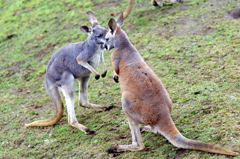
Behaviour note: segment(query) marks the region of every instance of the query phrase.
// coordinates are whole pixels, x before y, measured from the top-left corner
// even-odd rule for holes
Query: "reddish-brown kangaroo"
[[[119,145],[108,150],[108,152],[119,152],[128,150],[133,151],[145,149],[143,144],[140,132],[139,124],[146,125],[140,129],[142,130],[161,134],[165,137],[175,146],[180,148],[198,150],[215,153],[234,156],[239,155],[239,153],[217,146],[185,138],[176,127],[171,117],[172,103],[170,97],[161,81],[146,63],[130,41],[126,33],[121,28],[123,21],[123,14],[121,14],[116,21],[111,18],[108,24],[109,30],[106,36],[105,48],[108,50],[115,48],[111,55],[112,63],[115,72],[119,77],[119,81],[122,93],[122,108],[128,120],[132,136],[132,144],[128,145]],[[116,76],[114,80],[117,80]]]

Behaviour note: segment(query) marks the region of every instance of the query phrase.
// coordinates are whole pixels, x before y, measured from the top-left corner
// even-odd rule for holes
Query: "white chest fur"
[[[103,53],[103,52],[104,51],[99,48],[94,55],[90,58],[89,63],[93,68],[96,68],[99,64],[101,57]]]

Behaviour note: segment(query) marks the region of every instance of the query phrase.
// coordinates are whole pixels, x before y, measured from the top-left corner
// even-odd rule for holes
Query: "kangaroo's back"
[[[87,49],[88,54],[82,56],[89,56],[84,58],[89,61],[89,57],[91,57],[95,54],[97,49],[100,49],[95,45],[86,41],[83,41],[83,42],[67,44],[54,53],[47,66],[46,74],[46,78],[52,82],[58,85],[57,83],[61,83],[61,82],[57,80],[64,80],[63,76],[65,72],[66,73],[72,74],[75,78],[86,76],[90,74],[91,72],[90,70],[77,63],[76,58],[80,53],[84,54],[84,49]],[[95,64],[93,64],[95,68],[99,63],[99,62]]]

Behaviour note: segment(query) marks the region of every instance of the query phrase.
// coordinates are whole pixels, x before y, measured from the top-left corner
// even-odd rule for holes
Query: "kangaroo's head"
[[[92,25],[92,27],[86,26],[81,26],[80,28],[83,32],[88,34],[89,35],[89,39],[95,43],[95,44],[102,45],[102,47],[105,41],[105,36],[107,32],[107,30],[99,25],[96,17],[93,12],[89,11],[87,13],[90,21]]]
[[[121,13],[117,19],[116,21],[112,18],[109,20],[108,25],[109,30],[108,33],[107,33],[105,38],[106,40],[104,45],[105,49],[109,50],[113,48],[116,48],[120,43],[118,42],[123,41],[123,37],[121,36],[125,36],[125,32],[122,31],[121,27],[123,23],[124,18],[123,17],[123,13]]]

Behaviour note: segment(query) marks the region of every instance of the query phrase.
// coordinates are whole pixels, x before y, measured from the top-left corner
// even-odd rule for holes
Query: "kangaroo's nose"
[[[105,50],[109,50],[108,49],[106,42],[103,47],[104,47]]]

